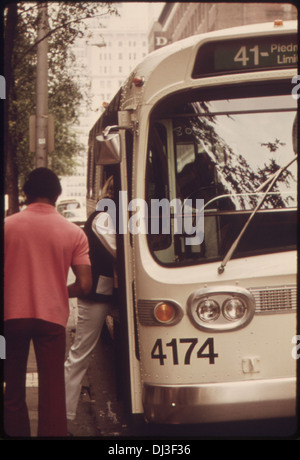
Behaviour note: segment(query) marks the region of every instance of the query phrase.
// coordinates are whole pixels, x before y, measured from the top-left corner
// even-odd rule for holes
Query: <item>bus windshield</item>
[[[148,147],[146,193],[149,210],[151,206],[151,200],[180,199],[183,205],[189,200],[192,209],[196,207],[197,199],[204,200],[204,240],[199,245],[187,245],[185,235],[174,232],[174,213],[170,207],[171,216],[169,232],[148,233],[148,241],[151,252],[159,263],[173,266],[216,261],[223,258],[264,194],[265,198],[235,251],[233,258],[294,249],[296,244],[297,168],[296,154],[297,138],[297,102],[291,96],[290,88],[278,83],[275,85],[249,86],[184,93],[171,96],[156,107],[151,116]],[[150,213],[149,219],[155,218]]]

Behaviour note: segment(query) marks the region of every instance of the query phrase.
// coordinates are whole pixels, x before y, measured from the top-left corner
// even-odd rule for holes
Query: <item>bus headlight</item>
[[[198,314],[199,319],[206,322],[209,321],[213,321],[217,319],[219,317],[220,313],[220,308],[217,302],[211,299],[206,299],[202,301],[201,301],[196,308],[197,316]]]
[[[255,303],[253,295],[247,289],[236,286],[217,286],[210,288],[204,288],[196,291],[189,296],[187,303],[187,312],[190,319],[196,327],[203,330],[224,331],[241,328],[248,324],[251,320],[255,311]]]
[[[230,321],[235,321],[240,319],[246,314],[247,308],[244,302],[239,298],[236,298],[232,297],[234,298],[225,301],[223,305],[223,313],[226,318]]]

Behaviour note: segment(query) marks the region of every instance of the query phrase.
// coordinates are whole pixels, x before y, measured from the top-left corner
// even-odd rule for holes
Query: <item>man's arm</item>
[[[78,297],[86,295],[91,291],[92,285],[92,280],[91,267],[88,265],[73,265],[72,269],[75,275],[76,279],[74,283],[68,286],[69,298]]]

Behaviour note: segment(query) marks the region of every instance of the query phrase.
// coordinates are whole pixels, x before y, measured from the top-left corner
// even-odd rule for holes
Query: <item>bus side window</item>
[[[167,135],[166,129],[163,125],[156,123],[150,133],[150,141],[148,153],[147,172],[147,182],[148,186],[147,195],[148,199],[156,199],[169,198],[168,172],[167,153],[167,147],[166,143]]]
[[[156,123],[152,128],[150,132],[150,139],[148,149],[146,181],[146,197],[149,213],[151,209],[151,200],[161,200],[165,198],[169,199],[168,165],[167,152],[167,134],[166,129],[162,124]],[[157,251],[168,248],[172,242],[170,234],[162,234],[160,230],[160,234],[149,234],[149,243],[152,250]],[[152,219],[159,218],[152,216]]]

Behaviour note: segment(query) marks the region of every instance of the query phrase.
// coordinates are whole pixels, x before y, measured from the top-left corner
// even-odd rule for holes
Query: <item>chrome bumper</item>
[[[149,422],[174,424],[185,423],[205,423],[274,418],[281,417],[294,417],[296,413],[296,378],[283,378],[278,379],[206,384],[185,386],[156,386],[145,383],[143,389],[143,402],[145,417]]]

